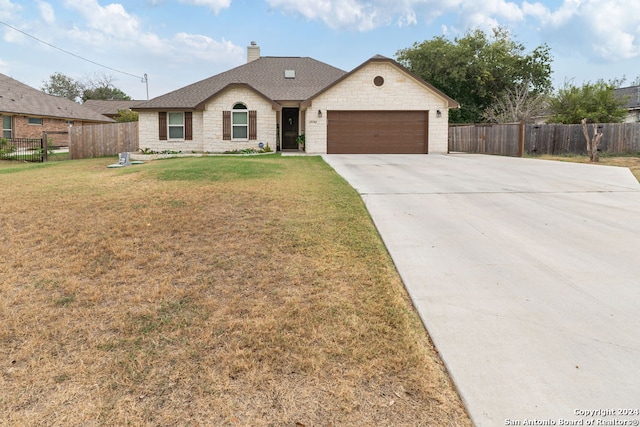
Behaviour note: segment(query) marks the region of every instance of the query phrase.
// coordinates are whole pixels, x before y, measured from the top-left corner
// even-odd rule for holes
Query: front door
[[[299,124],[298,120],[299,116],[299,108],[282,108],[282,150],[293,149],[297,149],[298,145],[296,140],[299,130]]]

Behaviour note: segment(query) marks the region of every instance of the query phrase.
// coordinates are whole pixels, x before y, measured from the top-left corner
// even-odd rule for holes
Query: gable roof
[[[277,102],[290,101],[303,101],[346,74],[345,71],[308,57],[274,57],[264,56],[245,64],[153,99],[135,107],[134,110],[145,109],[203,109],[206,102],[228,87],[234,85],[244,85],[248,86],[269,100]],[[295,70],[295,78],[285,78],[285,70]]]
[[[630,110],[640,109],[640,86],[630,86],[632,87],[619,88],[614,90],[615,96],[626,100],[624,107]]]
[[[104,115],[109,115],[114,116],[118,114],[118,111],[131,109],[146,102],[145,100],[86,100],[82,105],[94,111]]]
[[[113,122],[113,120],[88,108],[62,97],[53,96],[31,87],[3,74],[0,74],[0,114],[16,114],[74,120],[93,122]]]
[[[441,97],[447,102],[449,108],[459,108],[460,104],[418,76],[413,73],[396,61],[390,58],[377,54],[350,72],[344,75],[308,98],[302,104],[302,108],[308,107],[313,99],[320,95],[366,66],[374,62],[381,63],[383,62],[392,64],[411,77],[418,83],[425,87],[432,92]]]

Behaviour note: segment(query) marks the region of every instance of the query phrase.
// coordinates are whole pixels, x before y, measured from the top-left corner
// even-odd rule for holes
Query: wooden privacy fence
[[[503,155],[506,156],[522,156],[521,148],[522,126],[519,124],[504,124],[500,125],[480,124],[472,125],[454,125],[449,127],[449,152],[460,152]]]
[[[138,122],[127,122],[121,123],[71,127],[70,132],[69,153],[71,159],[78,159],[98,157],[116,155],[122,152],[135,152],[139,150]]]
[[[581,125],[547,124],[526,124],[522,130],[519,124],[503,124],[495,125],[482,124],[478,125],[453,125],[449,127],[449,152],[461,152],[518,156],[524,154],[586,154],[586,144]],[[640,123],[598,124],[598,130],[604,134],[599,146],[599,151],[609,153],[640,153]],[[591,124],[589,130],[591,136],[593,131]]]

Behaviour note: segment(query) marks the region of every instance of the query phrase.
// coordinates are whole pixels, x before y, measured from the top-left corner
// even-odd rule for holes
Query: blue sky
[[[475,27],[487,31],[496,26],[508,28],[516,40],[524,44],[529,52],[544,42],[551,47],[554,86],[559,87],[566,79],[578,84],[588,81],[626,78],[626,85],[631,85],[640,75],[640,0],[550,0],[534,1],[483,0],[92,0],[0,0],[0,21],[8,25],[0,25],[0,72],[39,89],[52,73],[59,72],[78,80],[109,75],[116,86],[135,99],[147,99],[146,86],[139,78],[147,73],[149,94],[152,98],[242,64],[246,61],[246,48],[253,40],[259,44],[263,56],[308,56],[348,71],[377,54],[394,58],[397,51],[441,34],[452,39]],[[94,62],[89,62],[59,51],[49,44]],[[48,43],[42,43],[24,33]]]

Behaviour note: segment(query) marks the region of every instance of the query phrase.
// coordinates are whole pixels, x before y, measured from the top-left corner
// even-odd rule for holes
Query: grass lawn
[[[173,159],[116,169],[106,168],[115,158],[28,164],[0,161],[0,278],[0,425],[67,425],[364,426],[470,426],[469,420],[438,355],[429,340],[359,196],[318,157],[220,157]]]
[[[640,156],[632,156],[601,154],[599,163],[592,163],[596,165],[600,164],[604,165],[625,167],[629,168],[636,178],[640,181]],[[546,155],[540,156],[532,156],[530,157],[546,160],[553,160],[583,163],[590,163],[589,157],[585,155],[557,156]]]

